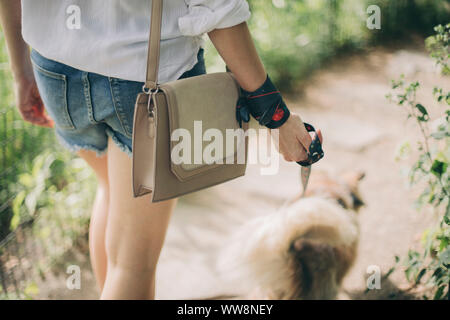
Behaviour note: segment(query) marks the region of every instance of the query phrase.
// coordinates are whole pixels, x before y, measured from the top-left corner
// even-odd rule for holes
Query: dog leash
[[[308,151],[308,159],[303,161],[297,162],[301,167],[301,177],[303,188],[302,198],[305,195],[309,180],[310,174],[311,174],[312,164],[317,162],[324,157],[324,153],[322,147],[318,134],[315,134],[315,137],[313,139]],[[304,123],[305,127],[308,132],[316,132],[315,128],[311,125],[307,123]]]

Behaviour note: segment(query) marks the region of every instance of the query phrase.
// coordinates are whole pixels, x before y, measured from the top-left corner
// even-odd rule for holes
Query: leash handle
[[[316,134],[314,138],[313,139],[308,151],[308,159],[306,160],[297,162],[300,166],[305,167],[311,166],[313,164],[317,162],[324,157],[324,154],[320,140],[318,135]],[[304,123],[305,127],[308,132],[316,132],[315,128],[311,125],[307,123]]]

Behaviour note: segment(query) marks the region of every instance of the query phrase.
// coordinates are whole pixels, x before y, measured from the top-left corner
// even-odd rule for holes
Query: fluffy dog
[[[363,204],[358,193],[357,187],[364,174],[358,173],[347,173],[336,179],[323,172],[317,172],[312,175],[309,187],[305,197],[298,197],[277,212],[250,220],[233,234],[231,239],[220,253],[217,266],[223,281],[231,286],[243,297],[251,299],[335,299],[343,278],[352,265],[356,256],[358,240],[358,226],[356,215],[358,208]]]

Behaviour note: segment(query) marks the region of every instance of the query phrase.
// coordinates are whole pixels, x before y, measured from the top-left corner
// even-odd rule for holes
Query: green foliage
[[[442,68],[442,73],[446,75],[450,75],[449,59],[450,61],[450,52],[449,48],[450,40],[449,36],[450,32],[450,23],[444,26],[440,25],[435,28],[436,35],[430,37],[426,39],[426,45],[427,49],[431,52],[431,56],[435,59],[436,63]],[[445,97],[448,104],[450,99],[450,94],[444,95],[442,88],[435,88],[434,93],[440,103]]]
[[[90,208],[95,196],[96,182],[91,170],[82,159],[74,157],[66,152],[53,152],[42,155],[44,165],[41,171],[47,171],[48,175],[44,183],[44,190],[36,200],[32,199],[30,203],[36,202],[39,217],[33,225],[33,233],[41,242],[46,252],[46,263],[55,264],[66,251],[74,246],[79,237],[87,235],[90,215]],[[23,186],[29,196],[40,192],[35,191],[40,182],[38,177],[33,184],[31,193],[27,186]],[[25,204],[25,216],[38,214],[30,211],[29,206]],[[31,205],[31,209],[36,208]]]
[[[14,104],[13,83],[11,73],[9,69],[5,43],[1,31],[0,34],[0,240],[4,238],[10,231],[9,227],[13,215],[11,202],[16,196],[15,183],[22,172],[30,172],[33,159],[44,150],[51,148],[55,142],[54,136],[51,130],[30,125],[22,120],[19,114],[15,109]]]
[[[381,12],[382,26],[380,30],[373,30],[371,33],[371,39],[378,42],[382,41],[402,39],[407,40],[413,34],[418,34],[424,36],[428,36],[433,34],[433,28],[438,24],[444,24],[450,21],[450,7],[447,0],[367,0],[365,5],[379,5]]]
[[[369,39],[365,22],[364,3],[358,0],[310,0],[306,1],[290,0],[249,0],[252,15],[248,23],[259,54],[266,68],[272,79],[282,90],[287,91],[293,90],[298,82],[310,75],[312,71],[318,68],[328,59],[344,49],[362,48]],[[209,71],[218,71],[224,68],[213,46],[208,42],[206,59]]]
[[[320,68],[328,60],[339,53],[366,48],[372,44],[393,40],[410,41],[411,34],[428,35],[432,34],[432,27],[440,23],[447,23],[450,19],[450,7],[447,0],[302,0],[249,0],[252,15],[248,22],[253,37],[256,43],[257,49],[269,74],[278,87],[284,91],[291,91],[295,89],[300,81],[307,78],[313,70]],[[369,30],[365,22],[369,16],[366,11],[369,5],[378,5],[381,10],[381,30]],[[212,45],[208,42],[206,60],[210,71],[223,71],[224,67]]]
[[[80,239],[87,236],[92,201],[95,195],[96,183],[91,170],[83,160],[63,151],[46,150],[34,159],[30,171],[22,173],[18,176],[18,180],[14,185],[17,195],[12,202],[13,215],[10,224],[11,232],[21,228],[31,228],[29,237],[21,237],[20,243],[14,246],[24,248],[38,248],[37,252],[29,252],[21,258],[33,262],[31,270],[27,270],[27,276],[31,278],[22,279],[24,283],[19,284],[22,289],[18,298],[32,299],[39,292],[37,283],[32,282],[38,278],[45,279],[45,275],[51,270],[59,270],[64,269],[67,262],[64,258],[66,253],[78,244]],[[6,295],[0,294],[0,299],[15,299],[14,293]],[[8,272],[8,265],[3,265],[4,271]],[[11,255],[20,255],[21,253],[14,251]],[[24,234],[22,229],[20,234]]]
[[[450,156],[450,92],[445,92],[443,88],[434,88],[433,92],[436,99],[442,106],[439,117],[431,121],[430,114],[426,107],[417,101],[417,92],[420,86],[418,82],[406,84],[403,77],[399,80],[392,82],[393,93],[387,96],[390,100],[407,111],[408,119],[413,119],[417,124],[424,139],[418,143],[419,154],[417,160],[413,165],[410,171],[409,178],[411,184],[416,184],[424,187],[416,202],[418,209],[430,206],[438,219],[438,223],[427,230],[423,235],[422,240],[423,249],[421,252],[410,249],[404,260],[406,278],[415,286],[422,284],[430,286],[432,294],[424,295],[424,298],[443,299],[449,299],[450,271],[450,172],[449,168]],[[436,34],[426,41],[431,51],[431,55],[440,67],[444,74],[448,74],[448,68],[450,25],[435,27]],[[402,150],[408,149],[405,146]]]
[[[313,70],[318,68],[329,58],[344,49],[361,47],[367,41],[367,33],[365,25],[365,20],[361,15],[364,11],[363,2],[356,0],[347,0],[343,1],[331,0],[297,1],[289,0],[259,1],[250,1],[252,13],[249,25],[256,43],[258,51],[271,77],[282,90],[292,90],[298,80],[306,78]]]
[[[86,216],[83,213],[75,210],[85,210],[89,205],[95,190],[95,182],[91,176],[91,172],[87,165],[80,158],[75,158],[70,154],[66,152],[59,152],[47,150],[34,159],[31,170],[20,174],[14,188],[18,192],[12,203],[13,216],[11,220],[11,231],[15,230],[19,224],[35,218],[38,213],[41,214],[49,210],[54,212],[56,208],[61,209],[61,205],[66,206],[69,199],[71,203],[70,207],[63,210],[67,218],[72,213],[78,216]],[[61,199],[61,203],[58,203],[57,199]]]

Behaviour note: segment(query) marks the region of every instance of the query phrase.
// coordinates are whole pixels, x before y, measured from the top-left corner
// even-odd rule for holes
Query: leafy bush
[[[38,279],[45,280],[49,271],[57,272],[66,269],[67,263],[65,259],[67,253],[81,245],[85,247],[85,241],[87,237],[90,215],[90,208],[95,192],[96,184],[92,171],[82,159],[77,158],[66,152],[46,150],[34,159],[30,171],[21,173],[13,188],[17,195],[12,202],[12,218],[10,222],[10,229],[14,237],[8,237],[7,241],[0,247],[0,259],[3,275],[9,275],[1,282],[7,288],[0,288],[0,299],[13,299],[32,298],[39,293]]]
[[[415,120],[423,137],[423,141],[419,142],[419,155],[417,160],[411,168],[409,176],[411,184],[418,184],[424,187],[421,194],[416,201],[419,209],[430,205],[438,219],[438,223],[426,231],[422,238],[423,250],[420,252],[416,250],[409,250],[408,254],[404,261],[406,278],[414,287],[422,283],[429,286],[434,299],[449,299],[450,271],[450,170],[449,166],[450,158],[450,92],[446,92],[443,88],[434,88],[434,95],[437,101],[443,105],[440,116],[432,122],[430,115],[426,107],[417,101],[416,94],[420,86],[418,82],[407,84],[402,77],[399,81],[393,81],[392,87],[395,93],[388,95],[389,99],[406,110],[409,118]],[[444,73],[448,74],[449,66],[450,23],[445,26],[435,27],[436,35],[428,38],[426,42],[431,54]],[[423,298],[429,299],[431,294],[425,294]]]
[[[80,218],[84,221],[79,221],[80,225],[87,226],[89,214],[88,209],[95,193],[95,179],[93,179],[92,172],[84,161],[80,158],[76,158],[69,153],[65,152],[49,151],[48,149],[34,159],[32,168],[29,172],[25,172],[20,174],[14,188],[17,194],[12,203],[13,216],[10,223],[10,229],[14,230],[22,223],[35,218],[39,215],[41,219],[47,219],[45,229],[48,229],[53,223],[49,220],[59,220],[64,221],[63,229],[72,226],[71,220]],[[53,229],[52,232],[59,232]]]

